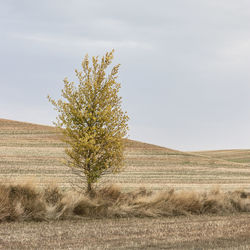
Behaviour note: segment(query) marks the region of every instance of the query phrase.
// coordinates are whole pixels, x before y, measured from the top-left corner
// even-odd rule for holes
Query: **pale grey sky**
[[[58,99],[63,83],[64,76],[74,81],[74,68],[80,69],[81,62],[85,54],[102,56],[105,52],[115,48],[115,63],[121,63],[120,80],[122,85],[121,94],[123,98],[123,105],[130,115],[130,138],[181,150],[250,148],[250,0],[158,0],[152,1],[126,0],[45,0],[41,1],[31,0],[0,0],[0,76],[0,117],[4,118],[51,125],[57,115],[46,98],[47,93]]]

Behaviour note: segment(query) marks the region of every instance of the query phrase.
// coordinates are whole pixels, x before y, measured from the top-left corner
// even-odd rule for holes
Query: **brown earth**
[[[33,222],[7,223],[0,224],[0,249],[250,249],[250,215],[242,214],[230,216],[202,216],[163,218],[152,219],[148,218],[105,219],[81,219],[68,221],[41,222],[37,223]]]

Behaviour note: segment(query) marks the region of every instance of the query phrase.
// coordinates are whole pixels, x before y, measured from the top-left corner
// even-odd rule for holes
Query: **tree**
[[[61,91],[62,99],[55,100],[48,96],[48,98],[58,112],[56,126],[61,129],[63,136],[63,140],[68,146],[65,151],[68,159],[67,164],[68,166],[79,169],[85,176],[87,184],[87,191],[91,192],[93,183],[97,182],[102,175],[111,172],[117,172],[123,165],[123,153],[124,147],[122,138],[127,135],[128,129],[128,117],[127,112],[123,112],[121,105],[121,99],[118,95],[121,86],[117,81],[119,68],[119,64],[113,67],[109,74],[105,72],[112,61],[114,50],[104,55],[100,61],[98,57],[92,57],[92,65],[91,65],[87,54],[82,63],[82,71],[75,70],[76,75],[79,83],[69,82],[67,78],[64,79],[64,87]]]

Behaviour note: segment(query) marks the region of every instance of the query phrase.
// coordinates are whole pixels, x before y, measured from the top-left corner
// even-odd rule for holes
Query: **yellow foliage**
[[[55,123],[57,127],[62,129],[63,139],[70,147],[65,151],[69,158],[68,164],[72,167],[75,167],[82,170],[85,175],[88,185],[88,191],[91,191],[91,184],[96,182],[102,175],[108,172],[115,172],[121,168],[123,164],[123,147],[122,138],[126,136],[128,131],[128,114],[121,109],[121,97],[117,96],[121,86],[116,80],[118,76],[119,64],[113,67],[110,73],[107,76],[105,71],[112,62],[114,50],[111,51],[105,54],[99,62],[98,57],[92,57],[92,67],[90,64],[88,55],[86,55],[82,63],[82,71],[75,70],[79,83],[69,82],[67,78],[64,79],[64,87],[61,92],[63,98],[56,101],[49,96],[48,98],[58,112],[57,122]]]

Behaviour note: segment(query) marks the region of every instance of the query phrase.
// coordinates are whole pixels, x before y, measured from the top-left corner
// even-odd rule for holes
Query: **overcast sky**
[[[125,0],[42,0],[0,0],[0,117],[10,119],[51,125],[57,114],[46,98],[48,93],[56,99],[60,97],[60,92],[65,76],[74,81],[74,69],[80,69],[81,62],[85,54],[102,56],[105,52],[115,48],[115,57],[114,64],[121,63],[119,80],[122,85],[123,108],[128,111],[130,118],[130,138],[181,150],[192,150],[250,148],[250,0],[244,0]]]

